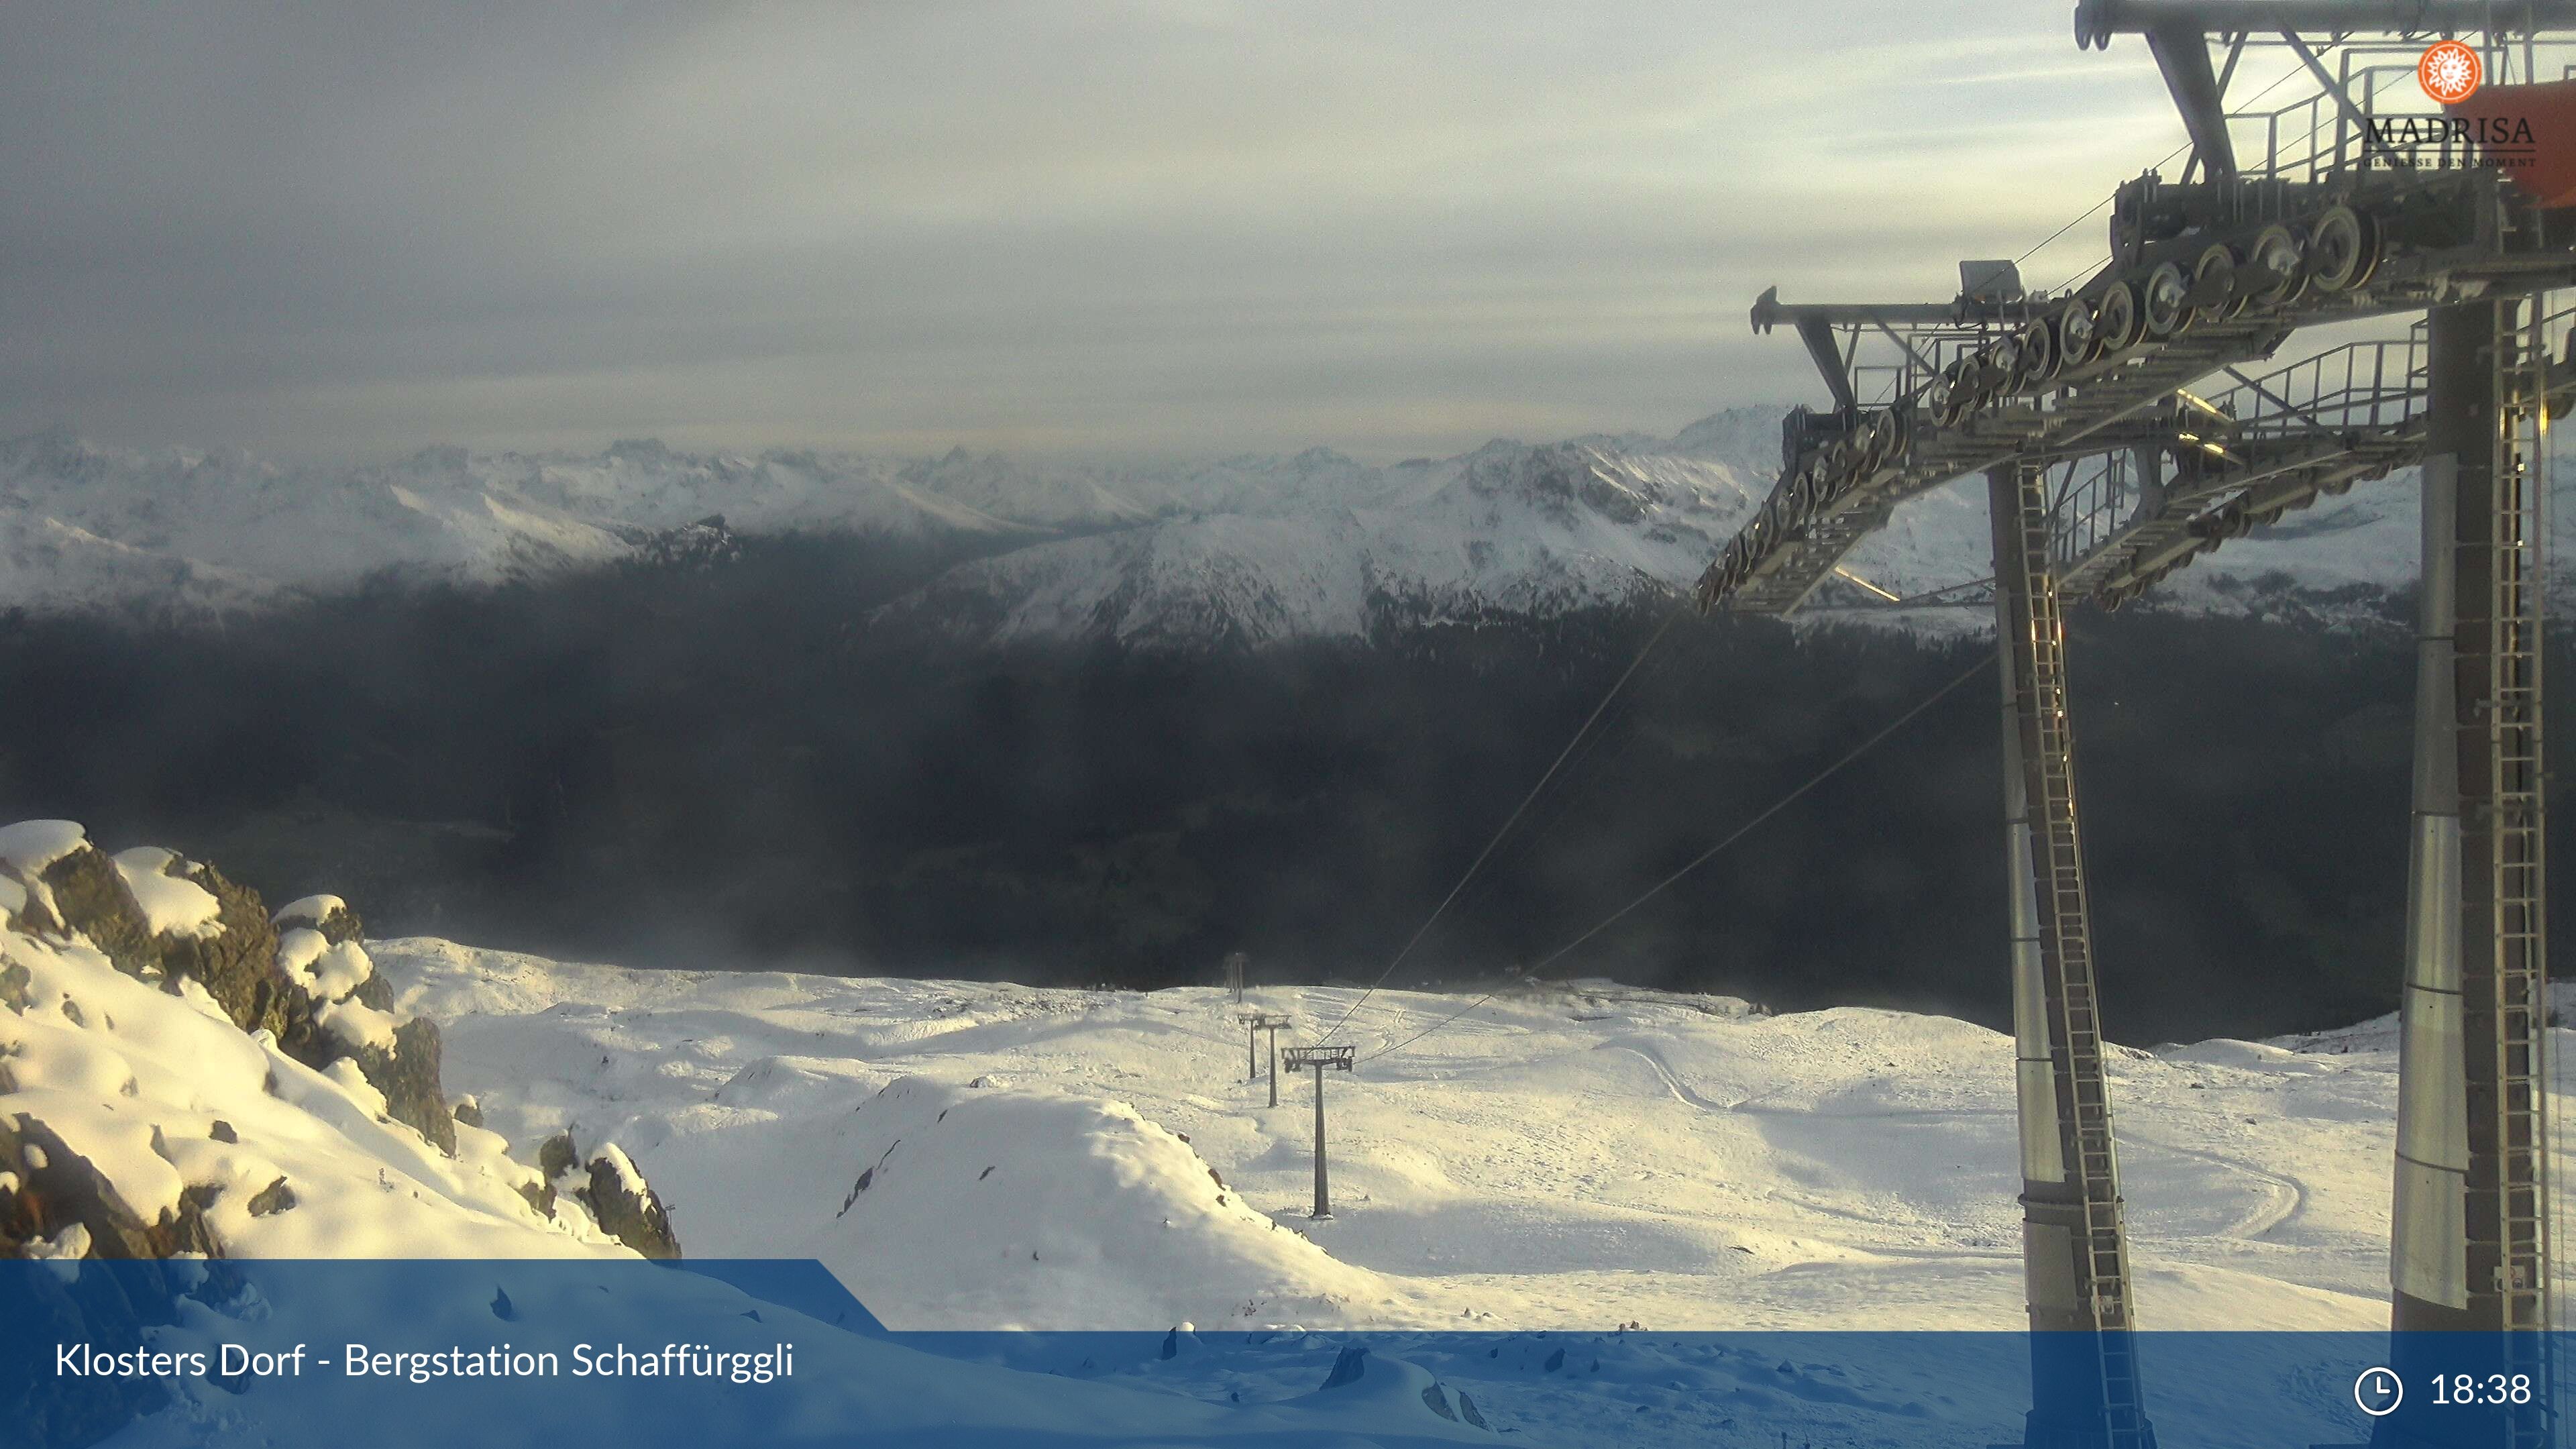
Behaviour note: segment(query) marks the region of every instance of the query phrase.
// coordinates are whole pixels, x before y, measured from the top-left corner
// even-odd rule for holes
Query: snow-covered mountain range
[[[818,530],[969,546],[976,557],[880,611],[880,620],[927,627],[971,643],[1082,636],[1170,646],[1367,635],[1389,621],[1549,614],[1687,586],[1769,491],[1778,453],[1778,409],[1754,406],[1715,414],[1669,438],[1599,435],[1549,444],[1498,441],[1457,457],[1374,466],[1324,449],[1206,463],[1133,465],[1018,460],[957,450],[933,460],[790,452],[701,456],[632,441],[583,457],[429,449],[395,465],[341,468],[279,465],[239,453],[102,449],[58,431],[0,442],[0,605],[53,611],[110,608],[154,618],[211,618],[342,589],[379,574],[490,584],[653,555],[717,518],[724,536]],[[2415,521],[2407,473],[2289,519],[2184,572],[2160,597],[2168,606],[2240,610],[2282,591],[2402,587],[2414,573]],[[1982,578],[1989,546],[1982,488],[1960,483],[1914,501],[1849,560],[1852,573],[1905,596]],[[1838,582],[1818,604],[1865,602],[1861,590]]]

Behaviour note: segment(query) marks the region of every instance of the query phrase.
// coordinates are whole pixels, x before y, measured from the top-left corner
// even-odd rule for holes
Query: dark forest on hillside
[[[383,585],[217,630],[19,616],[0,621],[0,813],[79,818],[109,847],[152,841],[210,860],[276,899],[324,889],[350,896],[377,935],[432,933],[580,959],[1153,985],[1209,980],[1226,950],[1250,951],[1258,978],[1372,980],[1534,782],[1659,619],[1627,611],[1394,628],[1378,639],[1183,656],[1074,645],[987,650],[869,628],[867,610],[954,560],[853,539],[781,538],[714,569],[636,567],[499,590]],[[2282,624],[2079,611],[2072,622],[2080,763],[2109,1030],[2129,1042],[2340,1025],[2394,1006],[2405,850],[2409,667],[2403,630],[2334,634]],[[1866,1003],[2005,1020],[1996,690],[1983,674],[1679,885],[1548,970],[1746,996],[1783,1010]],[[1399,982],[1484,979],[1547,955],[1976,662],[1991,645],[1697,618],[1678,626],[1584,749],[1408,964]]]

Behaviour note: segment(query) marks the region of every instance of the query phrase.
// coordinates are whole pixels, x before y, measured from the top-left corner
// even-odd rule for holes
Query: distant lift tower
[[[1311,1217],[1317,1220],[1331,1220],[1325,1140],[1324,1074],[1328,1069],[1347,1072],[1354,1068],[1355,1048],[1345,1045],[1305,1048],[1291,1047],[1286,1054],[1286,1065],[1291,1071],[1312,1067],[1315,1073],[1314,1199]]]
[[[1279,1053],[1276,1038],[1278,1032],[1292,1024],[1291,1016],[1257,1011],[1239,1014],[1237,1020],[1247,1026],[1248,1042],[1247,1082],[1260,1076],[1257,1056],[1251,1042],[1253,1034],[1267,1031],[1270,1039],[1269,1076],[1269,1107],[1279,1106],[1278,1085]]]
[[[1234,1003],[1239,1004],[1244,1000],[1249,961],[1247,953],[1240,951],[1227,953],[1222,962],[1225,978],[1225,983]]]

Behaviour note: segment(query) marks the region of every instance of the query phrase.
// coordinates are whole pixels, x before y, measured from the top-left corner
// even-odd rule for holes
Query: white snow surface
[[[1223,991],[1083,992],[992,984],[587,967],[422,938],[376,945],[401,1009],[443,1023],[449,1086],[478,1093],[492,1127],[524,1145],[569,1125],[581,1141],[614,1136],[650,1176],[693,1255],[818,1257],[894,1328],[1437,1327],[1536,1329],[2017,1329],[2023,1318],[2009,1038],[1956,1020],[1856,1008],[1770,1018],[1729,1000],[1589,985],[1497,1000],[1398,1054],[1369,1056],[1468,1004],[1448,995],[1379,991],[1344,1029],[1363,1064],[1327,1084],[1333,1220],[1311,1222],[1311,1079],[1290,1078],[1276,1110],[1244,1075],[1245,1042]],[[2112,1066],[2142,1317],[2147,1328],[2366,1329],[2384,1325],[2395,1050],[2388,1022],[2291,1041],[2115,1051]],[[1249,1004],[1294,1015],[1302,1042],[1356,999],[1348,989],[1270,987]]]
[[[0,862],[5,862],[22,875],[34,876],[87,843],[86,831],[76,822],[54,819],[30,819],[0,827]]]
[[[174,935],[203,937],[221,933],[219,900],[211,891],[193,881],[169,873],[169,867],[180,859],[171,851],[146,845],[122,851],[111,857],[120,878],[143,915],[147,927],[155,936]]]
[[[328,919],[333,912],[347,909],[347,903],[342,897],[332,894],[316,894],[298,898],[277,909],[271,917],[277,925],[302,924],[317,925]]]
[[[793,1343],[796,1373],[749,1396],[718,1385],[599,1384],[581,1380],[521,1381],[502,1421],[481,1417],[487,1395],[400,1386],[326,1370],[299,1377],[292,1393],[230,1393],[200,1377],[176,1381],[177,1404],[130,1426],[110,1441],[118,1449],[266,1449],[280,1442],[315,1443],[314,1424],[368,1425],[358,1440],[406,1445],[741,1444],[950,1449],[1111,1449],[1115,1446],[1240,1444],[1252,1449],[1315,1443],[1343,1449],[1425,1449],[1445,1443],[1497,1443],[1497,1433],[1457,1421],[1453,1396],[1469,1386],[1391,1354],[1371,1354],[1360,1380],[1328,1391],[1319,1388],[1339,1348],[1321,1335],[1255,1355],[1188,1352],[1116,1371],[1069,1364],[1044,1372],[952,1358],[832,1328],[704,1276],[657,1270],[594,1282],[513,1280],[512,1312],[521,1325],[543,1324],[560,1340],[614,1342],[618,1326],[638,1321],[687,1322],[698,1347],[746,1355]],[[387,1318],[361,1276],[340,1293],[289,1283],[290,1298],[236,1318],[196,1311],[178,1325],[149,1330],[154,1349],[208,1353],[227,1342],[262,1352],[382,1340]],[[407,1342],[482,1348],[498,1341],[490,1279],[462,1278],[423,1291],[407,1279],[400,1323]],[[1559,1435],[1529,1415],[1512,1424],[1517,1444],[1668,1443],[1661,1423],[1641,1440],[1636,1415],[1623,1403],[1588,1415],[1615,1432]],[[1426,1398],[1446,1378],[1437,1412]],[[1471,1387],[1490,1403],[1496,1396],[1480,1381]]]

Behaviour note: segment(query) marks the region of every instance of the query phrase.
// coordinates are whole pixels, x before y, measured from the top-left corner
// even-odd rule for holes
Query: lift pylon
[[[2062,621],[2050,559],[2051,509],[2042,469],[2024,462],[1989,472],[2003,703],[2003,743],[2025,1259],[2034,1389],[2024,1443],[2031,1449],[2152,1449],[2154,1438],[2143,1404],[2134,1351],[2132,1293],[2101,1038],[2073,760]]]
[[[1354,1068],[1355,1047],[1343,1046],[1291,1047],[1286,1054],[1286,1064],[1290,1070],[1312,1068],[1315,1073],[1314,1199],[1311,1217],[1317,1220],[1331,1220],[1325,1138],[1324,1073],[1328,1070],[1347,1072]]]
[[[1261,1011],[1237,1013],[1236,1020],[1247,1028],[1247,1082],[1259,1079],[1261,1071],[1256,1037],[1263,1031],[1271,1032],[1273,1085],[1271,1105],[1277,1105],[1275,1080],[1277,1055],[1276,1032],[1290,1024],[1290,1016]]]
[[[1238,1020],[1248,1027],[1248,1081],[1260,1075],[1257,1062],[1250,1049],[1250,1033],[1269,1033],[1269,1107],[1279,1106],[1278,1074],[1279,1070],[1279,1051],[1276,1038],[1278,1032],[1293,1024],[1289,1015],[1255,1011],[1238,1015]]]
[[[2534,1447],[2552,1435],[2546,1126],[2540,634],[2546,416],[2576,388],[2569,364],[2547,359],[2546,296],[2576,285],[2576,211],[2495,133],[2419,82],[2429,39],[2460,36],[2484,62],[2479,115],[2556,105],[2555,78],[2576,73],[2562,30],[2576,29],[2572,0],[2081,0],[2074,17],[2080,46],[2143,36],[2181,113],[2192,159],[2175,179],[2148,169],[2110,197],[2107,258],[2056,292],[2031,291],[1986,264],[1964,264],[1953,303],[1876,306],[1756,303],[1755,330],[1791,325],[1824,375],[1832,407],[1787,418],[1779,482],[1698,582],[1701,606],[1779,615],[1803,608],[1901,501],[1982,473],[1993,497],[2013,893],[2013,955],[2035,1392],[2030,1443],[2145,1444],[2150,1437],[2126,1351],[2134,1324],[2099,1034],[2065,698],[2060,592],[2115,606],[2208,552],[2326,494],[2422,462],[2426,493],[2425,580],[2392,1277],[2396,1329],[2479,1329],[2492,1368],[2529,1382],[2527,1399],[2489,1417],[2476,1442]],[[2337,348],[2262,377],[2248,374],[2302,327],[2430,314],[2415,338]],[[2270,48],[2286,75],[2230,106],[2243,59]],[[2376,1421],[2384,1446],[2424,1441],[2408,1411]],[[2400,1359],[2435,1335],[2400,1332]],[[2255,109],[2290,78],[2309,86]]]
[[[2522,314],[2538,302],[2483,300],[2436,309],[2429,319],[2431,391],[2423,498],[2424,535],[2414,785],[2391,1259],[2395,1367],[2402,1377],[2434,1371],[2415,1363],[2438,1346],[2444,1368],[2525,1376],[2535,1391],[2525,1403],[2492,1405],[2492,1442],[2521,1448],[2551,1442],[2552,1363],[2545,1076],[2546,989],[2540,683],[2541,511],[2546,461],[2546,357]],[[2459,1413],[2436,1425],[2402,1408],[2379,1424],[2373,1443],[2394,1448],[2459,1433]],[[2423,1333],[2495,1335],[2492,1362],[2460,1365],[2455,1344],[2413,1337]]]

